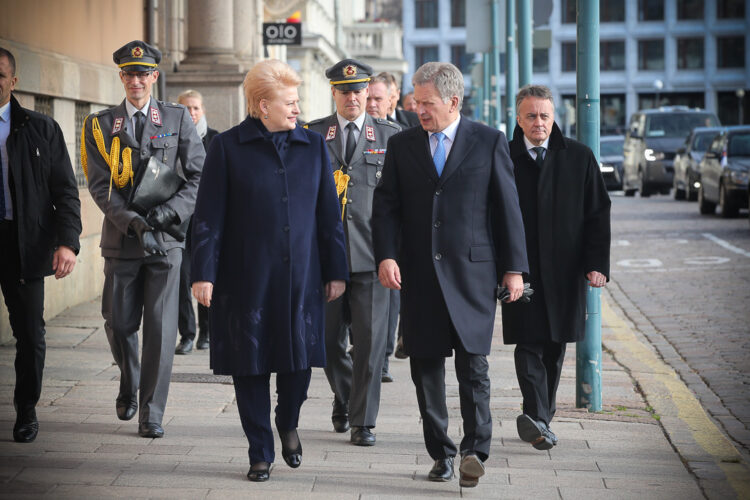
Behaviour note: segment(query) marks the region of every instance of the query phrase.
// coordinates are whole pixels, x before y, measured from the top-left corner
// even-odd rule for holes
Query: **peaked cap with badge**
[[[368,86],[374,69],[370,66],[354,59],[344,59],[327,69],[325,73],[326,77],[330,80],[330,84],[340,91],[350,91],[359,90]]]
[[[125,71],[152,71],[158,69],[158,65],[162,57],[161,51],[147,43],[139,40],[134,40],[124,45],[113,53],[113,60],[118,67]]]

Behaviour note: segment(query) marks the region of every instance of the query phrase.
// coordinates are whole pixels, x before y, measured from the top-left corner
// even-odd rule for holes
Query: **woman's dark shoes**
[[[289,431],[279,431],[280,439],[282,446],[282,456],[289,467],[293,468],[297,468],[301,465],[302,455],[302,449],[298,434],[295,428]]]
[[[446,482],[451,480],[454,475],[454,457],[446,457],[446,458],[435,460],[434,464],[428,475],[428,480],[436,482]]]
[[[544,422],[537,421],[525,414],[517,416],[517,430],[520,438],[524,441],[531,443],[534,448],[538,450],[548,450],[552,448],[554,444],[546,425]]]
[[[138,407],[137,400],[135,396],[127,396],[120,394],[116,400],[116,411],[117,417],[121,420],[127,421],[132,419],[136,413]]]
[[[163,437],[164,433],[163,428],[159,424],[155,423],[140,423],[139,426],[138,432],[141,437],[150,438],[159,438]]]
[[[31,443],[36,439],[38,432],[38,422],[35,411],[32,411],[22,416],[18,414],[13,430],[13,437],[15,442],[24,443]]]
[[[254,464],[252,464],[247,474],[248,480],[255,482],[262,482],[267,481],[270,477],[271,464],[267,462],[261,462]]]

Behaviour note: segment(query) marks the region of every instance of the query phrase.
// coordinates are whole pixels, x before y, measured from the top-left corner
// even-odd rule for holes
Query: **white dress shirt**
[[[346,147],[348,132],[347,128],[346,128],[349,123],[355,123],[355,128],[354,133],[355,141],[358,142],[362,128],[363,128],[365,119],[365,114],[364,112],[357,118],[351,122],[339,114],[337,112],[337,118],[339,126],[339,133],[342,134],[342,158],[346,153]]]
[[[450,153],[453,143],[454,143],[457,130],[460,120],[460,114],[455,120],[441,131],[446,136],[443,140],[443,144],[445,149],[446,161]],[[429,135],[430,155],[433,157],[437,146],[437,138],[432,139],[436,133],[430,132]]]
[[[536,151],[532,148],[538,147],[531,143],[525,135],[523,137],[526,148],[532,159],[536,160]],[[543,159],[546,158],[546,154],[548,149],[549,141],[549,136],[541,146],[545,149]]]
[[[140,142],[141,138],[139,137],[135,137],[136,125],[135,112],[140,111],[143,113],[147,121],[149,118],[149,109],[151,100],[148,101],[145,106],[139,109],[134,106],[130,101],[126,99],[125,105],[128,116],[130,120],[131,128],[131,136],[137,141],[135,142]]]

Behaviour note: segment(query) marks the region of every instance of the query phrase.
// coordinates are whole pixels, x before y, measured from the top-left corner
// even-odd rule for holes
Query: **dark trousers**
[[[187,247],[183,251],[183,256],[180,271],[179,298],[178,329],[181,339],[195,340],[196,330],[195,315],[192,302],[192,289],[190,277],[190,270],[191,262],[190,253]],[[201,335],[208,335],[208,308],[198,303],[198,328]]]
[[[530,344],[516,344],[514,356],[517,376],[523,398],[523,413],[528,415],[534,419],[549,425],[556,411],[556,393],[558,388],[566,347],[565,343],[546,342]]]
[[[459,387],[460,404],[464,435],[460,445],[461,454],[473,450],[483,462],[488,457],[491,443],[492,425],[490,410],[490,383],[486,356],[467,353],[455,334],[455,366]],[[457,455],[457,448],[447,433],[449,420],[446,402],[445,377],[445,358],[417,358],[410,356],[411,376],[416,388],[417,398],[423,425],[424,440],[429,454],[435,460]]]
[[[397,329],[399,332],[399,338],[400,336],[399,320],[400,306],[400,290],[390,290],[388,321],[388,332],[383,372],[388,372],[389,368],[389,357],[395,352],[396,336]]]
[[[243,429],[248,440],[250,465],[261,462],[273,463],[275,458],[273,436],[270,419],[271,404],[270,399],[270,374],[252,376],[233,376],[238,409]],[[311,368],[304,370],[276,374],[277,401],[275,423],[277,430],[289,431],[297,428],[301,406],[306,399],[311,376]]]
[[[0,221],[0,285],[9,314],[10,325],[16,341],[14,406],[19,417],[28,415],[35,411],[35,407],[40,397],[46,348],[45,337],[45,323],[43,317],[44,295],[44,282],[43,278],[22,280],[20,276],[20,259],[15,222]]]

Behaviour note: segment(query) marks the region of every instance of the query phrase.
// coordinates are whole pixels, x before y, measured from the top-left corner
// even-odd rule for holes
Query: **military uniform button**
[[[349,186],[353,186],[356,184],[352,181],[350,181],[349,184]]]
[[[354,170],[353,169],[353,167],[349,166],[348,169],[350,171]]]
[[[438,261],[442,259],[442,257],[441,253],[437,253],[434,258]]]
[[[353,201],[350,197],[347,201],[348,204],[351,204]]]
[[[382,176],[382,172],[381,171],[377,171],[375,175],[377,177],[375,178],[380,178]]]
[[[348,220],[352,220],[353,218],[353,216],[352,215],[348,215],[347,218]]]

